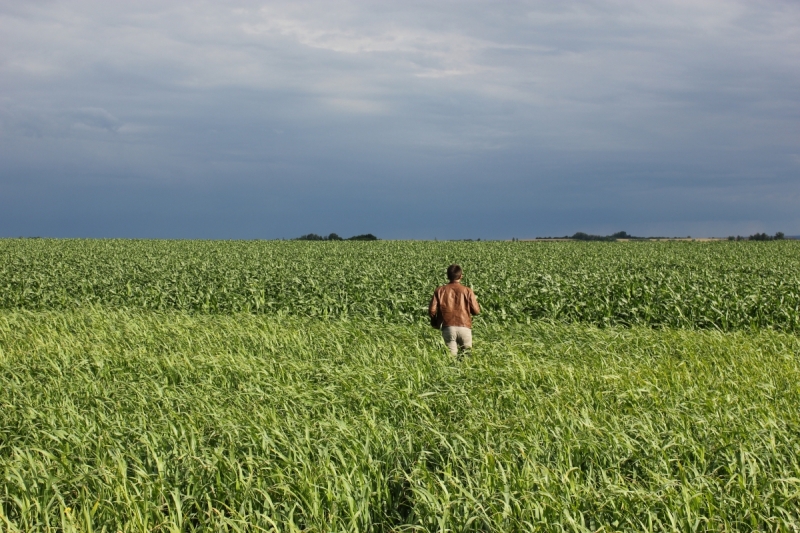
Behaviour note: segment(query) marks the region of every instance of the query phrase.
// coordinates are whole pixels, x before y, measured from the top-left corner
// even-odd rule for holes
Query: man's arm
[[[436,293],[434,292],[433,296],[429,304],[429,316],[431,317],[435,317],[438,311],[438,300],[436,296]]]
[[[480,313],[480,307],[475,296],[474,291],[470,290],[470,298],[469,302],[470,308],[470,312],[472,315],[476,315]]]

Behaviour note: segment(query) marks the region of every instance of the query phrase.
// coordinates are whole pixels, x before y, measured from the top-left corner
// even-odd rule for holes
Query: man
[[[460,265],[454,264],[449,266],[447,270],[448,284],[437,287],[429,305],[429,314],[432,320],[437,316],[441,317],[442,335],[445,343],[454,357],[460,351],[470,350],[472,346],[472,322],[471,315],[476,315],[481,311],[475,295],[471,289],[462,285],[461,281],[463,273]]]

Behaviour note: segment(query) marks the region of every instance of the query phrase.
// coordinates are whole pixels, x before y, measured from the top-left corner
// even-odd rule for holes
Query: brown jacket
[[[452,326],[457,326],[471,328],[472,324],[471,315],[476,315],[480,313],[480,308],[473,290],[457,282],[452,282],[448,284],[437,287],[429,305],[429,314],[432,318],[440,311],[443,321],[443,327]]]

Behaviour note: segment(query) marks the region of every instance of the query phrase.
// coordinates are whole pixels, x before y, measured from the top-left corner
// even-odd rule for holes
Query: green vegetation
[[[604,236],[587,234],[584,232],[578,232],[570,236],[565,236],[557,239],[568,239],[580,241],[605,241],[612,242],[620,239],[635,240],[648,239],[645,237],[636,237],[628,234],[624,230],[610,235]],[[537,237],[537,239],[552,239],[552,237]]]
[[[481,300],[487,322],[522,322],[543,319],[608,326],[612,325],[719,329],[725,331],[764,328],[800,332],[800,244],[794,241],[693,243],[689,242],[561,243],[306,242],[123,241],[1,239],[0,244],[0,309],[71,309],[92,304],[110,307],[221,313],[249,313],[347,319],[361,318],[392,323],[424,323],[426,305],[433,287],[444,280],[444,268],[453,261],[465,268],[465,283],[473,287]]]
[[[2,311],[0,324],[0,531],[563,531],[655,530],[660,531],[794,531],[800,519],[800,343],[795,335],[771,331],[724,333],[713,331],[598,328],[544,322],[479,326],[474,357],[457,363],[445,355],[435,331],[423,326],[240,315],[231,316],[86,308],[67,312]]]
[[[800,516],[800,244],[792,241],[689,243],[469,243],[347,242],[329,238],[324,242],[113,241],[26,239],[0,240],[0,532],[329,531],[797,531]],[[484,309],[476,321],[473,357],[452,360],[425,316],[429,296],[449,263],[460,262]]]
[[[757,241],[763,241],[784,240],[785,236],[783,232],[777,232],[773,237],[765,233],[757,233],[746,238],[746,240]],[[729,236],[728,239],[730,241],[736,240],[737,241],[745,240],[745,238],[741,236]]]
[[[297,238],[296,240],[307,241],[341,241],[345,240],[352,241],[375,241],[379,239],[371,234],[363,234],[354,236],[344,239],[334,232],[325,237],[314,233],[310,233]]]

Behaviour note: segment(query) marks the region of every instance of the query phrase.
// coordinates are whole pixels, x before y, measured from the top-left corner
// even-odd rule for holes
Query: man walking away
[[[469,350],[472,346],[472,322],[471,315],[479,315],[480,309],[475,295],[471,288],[461,285],[463,271],[459,265],[454,264],[449,266],[447,270],[448,284],[437,287],[429,305],[429,313],[433,324],[436,317],[440,317],[441,321],[443,339],[453,356],[457,356],[459,351]]]

